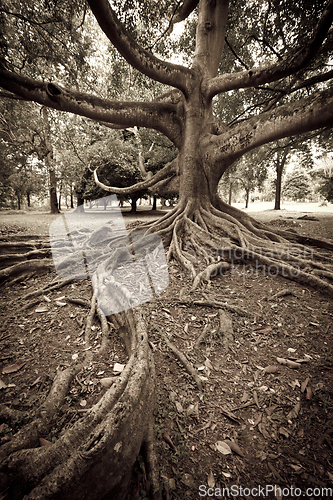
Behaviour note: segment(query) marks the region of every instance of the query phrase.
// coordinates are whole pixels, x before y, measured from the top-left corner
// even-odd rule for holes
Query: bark
[[[25,494],[27,498],[33,498],[73,500],[77,499],[98,500],[106,497],[116,500],[121,500],[125,498],[134,463],[143,445],[147,442],[150,450],[152,445],[151,429],[155,399],[155,382],[154,365],[148,341],[145,324],[139,309],[117,315],[117,321],[120,327],[127,332],[129,340],[129,359],[125,369],[119,378],[104,395],[100,401],[87,412],[85,416],[52,445],[40,448],[34,448],[35,444],[31,441],[28,449],[18,451],[7,457],[2,454],[2,480],[6,480],[7,489],[6,493],[12,500],[21,499]],[[50,394],[49,401],[54,403],[54,397]],[[53,406],[50,410],[50,415],[54,415]],[[64,386],[63,394],[68,388]],[[36,436],[38,441],[38,426]]]
[[[53,149],[51,143],[51,134],[48,113],[47,108],[43,107],[42,110],[42,115],[44,127],[44,141],[47,152],[45,159],[49,174],[49,182],[50,204],[50,209],[51,213],[59,213],[56,188],[57,182],[54,162],[53,155]]]

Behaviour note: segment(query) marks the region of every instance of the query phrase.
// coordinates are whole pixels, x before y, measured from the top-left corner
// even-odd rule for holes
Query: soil
[[[191,281],[175,262],[169,265],[169,286],[161,295],[144,305],[157,372],[157,395],[155,428],[161,477],[167,499],[229,498],[260,498],[329,498],[333,489],[333,375],[332,334],[333,301],[314,290],[272,274],[242,266],[217,277],[188,296]],[[76,281],[33,301],[24,296],[54,281],[56,274],[52,272],[1,285],[1,307],[0,368],[2,372],[0,387],[1,402],[13,409],[31,412],[42,403],[49,391],[58,367],[68,366],[84,355],[84,325],[89,309],[68,300],[75,298],[91,300],[92,290],[89,281]],[[109,317],[109,346],[102,358],[94,358],[88,367],[76,377],[52,431],[42,439],[53,442],[98,400],[105,390],[101,382],[104,378],[116,376],[113,370],[115,363],[126,364],[126,352]],[[333,214],[313,213],[302,219],[303,213],[264,211],[250,215],[273,226],[292,228],[312,237],[333,239]],[[49,225],[57,216],[29,213],[1,213],[2,241],[13,235],[19,240],[38,234],[46,237]],[[193,378],[166,345],[164,335],[185,355],[203,381],[203,390],[199,389]],[[138,461],[131,499],[145,499],[144,465]],[[89,337],[93,351],[100,345],[101,327],[96,317]],[[0,442],[6,442],[19,428],[4,422],[0,427]],[[139,212],[139,219],[159,215]],[[219,301],[220,307],[207,306],[208,301]],[[134,217],[126,215],[126,223],[133,222]],[[196,342],[204,331],[202,343]],[[201,300],[207,305],[195,304]]]

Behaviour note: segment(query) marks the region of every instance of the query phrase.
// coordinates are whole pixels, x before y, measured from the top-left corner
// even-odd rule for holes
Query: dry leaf
[[[112,384],[115,379],[115,377],[105,377],[107,378],[102,378],[100,381],[101,385],[106,388],[109,388]]]
[[[270,365],[266,367],[265,367],[263,371],[264,374],[277,373],[279,371],[279,367],[275,365]]]
[[[312,391],[311,387],[307,386],[306,389],[306,399],[309,400],[311,399],[313,395],[313,391]]]
[[[56,303],[56,305],[63,307],[67,305],[67,303],[59,301],[54,302]]]
[[[229,446],[231,450],[240,456],[242,456],[243,458],[244,455],[240,448],[235,442],[228,440],[226,440],[225,443]]]
[[[253,391],[253,397],[256,404],[259,409],[260,407],[257,393],[256,391]]]
[[[301,366],[300,364],[291,360],[287,359],[286,361],[289,368],[296,369],[300,368]]]
[[[42,305],[38,306],[35,310],[35,312],[39,313],[48,312],[49,310],[47,306],[45,305]]]
[[[279,429],[279,433],[287,438],[289,438],[289,434],[288,430],[283,427],[280,427]]]
[[[8,365],[2,369],[2,374],[7,374],[14,373],[20,370],[25,364],[25,362],[21,363],[17,363],[10,365]]]
[[[307,386],[309,381],[309,377],[308,376],[305,380],[305,381],[302,382],[301,387],[301,391],[303,394]]]
[[[125,364],[123,364],[115,363],[114,367],[113,368],[114,373],[120,374],[118,373],[120,373],[124,370],[125,366]]]
[[[270,325],[266,324],[265,324],[260,327],[254,330],[257,333],[265,334],[266,333],[270,333],[268,332],[272,331],[272,327]]]
[[[285,365],[287,364],[287,360],[285,358],[281,358],[277,357],[276,359],[279,364]]]
[[[261,433],[264,437],[264,438],[268,440],[269,438],[270,440],[270,436],[265,427],[263,423],[259,423],[258,426],[258,428]]]
[[[176,401],[175,403],[177,410],[179,413],[183,413],[183,411],[184,411],[182,406],[180,402]]]
[[[287,416],[287,419],[291,420],[292,419],[297,418],[298,414],[300,410],[301,406],[301,405],[299,401],[289,413]]]
[[[186,412],[188,416],[192,416],[199,417],[199,410],[198,401],[195,405],[191,404],[187,409]]]
[[[217,451],[225,455],[230,454],[232,453],[231,449],[227,443],[221,441],[217,441],[215,444]]]
[[[214,488],[215,484],[215,481],[214,476],[212,471],[210,471],[208,475],[207,482],[207,483],[210,488]]]
[[[7,384],[5,383],[1,380],[0,381],[0,390],[6,388],[7,388]]]
[[[205,365],[208,369],[213,370],[214,370],[214,366],[213,368],[212,364],[208,358],[205,360]]]
[[[51,446],[52,444],[53,443],[43,438],[39,438],[39,443],[41,447],[46,446]]]

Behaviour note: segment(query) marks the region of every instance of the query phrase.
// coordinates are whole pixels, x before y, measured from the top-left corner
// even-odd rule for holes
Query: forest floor
[[[191,282],[176,263],[169,265],[169,285],[156,299],[144,304],[157,375],[157,396],[155,428],[161,476],[168,499],[229,498],[259,498],[331,498],[333,487],[333,301],[316,291],[280,277],[269,276],[248,267],[241,267],[216,278],[193,293],[192,303],[183,303],[180,298],[180,289],[190,289]],[[0,291],[2,331],[0,335],[0,402],[14,409],[30,411],[45,399],[59,366],[68,366],[84,352],[83,332],[88,309],[70,302],[71,298],[91,299],[92,291],[89,281],[76,281],[31,303],[23,296],[53,281],[56,272],[46,274],[3,284]],[[76,377],[51,433],[43,438],[53,442],[94,404],[106,390],[102,382],[105,378],[117,376],[114,371],[115,363],[127,364],[126,350],[116,334],[110,317],[110,346],[103,358],[97,359]],[[333,239],[333,212],[269,211],[250,214],[274,227],[295,229],[304,235]],[[47,236],[50,223],[58,217],[36,212],[17,213],[2,212],[0,216],[2,241],[15,234],[18,240],[37,234]],[[193,380],[164,343],[164,333],[187,358],[204,379],[204,390],[200,391]],[[144,499],[143,481],[144,471],[138,463],[132,499]],[[9,439],[19,429],[0,422],[0,443]],[[101,330],[97,319],[92,327],[90,343],[98,348]],[[218,308],[193,303],[211,299],[225,305]],[[220,327],[230,320],[228,335],[223,334]],[[157,213],[140,213],[136,218],[156,217]],[[238,306],[238,312],[230,312],[227,306]],[[133,222],[132,216],[125,215],[125,222]],[[204,331],[202,342],[196,342]]]

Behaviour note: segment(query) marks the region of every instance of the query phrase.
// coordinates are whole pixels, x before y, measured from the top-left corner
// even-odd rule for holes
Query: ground
[[[301,490],[305,498],[329,498],[329,488],[333,489],[333,378],[332,331],[333,301],[315,291],[280,277],[270,276],[242,267],[218,276],[191,295],[180,299],[180,289],[189,290],[192,280],[173,262],[169,268],[170,283],[167,289],[154,300],[144,305],[157,373],[157,396],[155,428],[161,476],[168,499],[218,498],[219,489],[229,488],[230,497],[256,498],[259,492],[267,494],[266,498],[299,498]],[[92,291],[89,281],[77,281],[38,298],[37,302],[23,296],[53,281],[55,272],[13,283],[4,283],[1,288],[1,402],[14,409],[30,412],[46,398],[59,365],[63,368],[83,357],[85,348],[84,329],[88,309],[69,300],[77,298],[91,300]],[[105,379],[116,377],[114,363],[126,364],[127,356],[109,317],[111,342],[101,358],[96,358],[76,377],[52,431],[42,439],[53,442],[105,393]],[[304,235],[333,239],[333,208],[307,214],[306,206],[294,210],[252,212],[253,217],[277,227],[292,227]],[[32,212],[4,212],[0,215],[2,240],[15,233],[19,240],[32,234],[47,235],[49,225],[57,216]],[[203,379],[203,388],[199,389],[193,378],[166,345],[165,336],[183,353]],[[138,463],[130,498],[145,499],[145,473],[142,463]],[[96,318],[91,328],[90,343],[93,351],[99,347],[101,336],[100,325]],[[1,443],[9,440],[18,429],[3,422],[0,428]],[[147,213],[139,213],[138,218],[146,218]],[[133,222],[132,218],[126,215],[125,222]],[[208,304],[214,298],[214,307]]]

